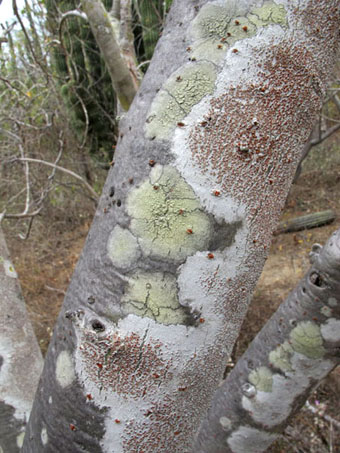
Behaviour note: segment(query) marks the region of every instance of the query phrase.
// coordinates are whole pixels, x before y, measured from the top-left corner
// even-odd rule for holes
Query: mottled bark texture
[[[230,374],[215,394],[210,411],[200,430],[195,449],[196,453],[243,453],[265,451],[287,424],[290,418],[302,407],[310,393],[329,372],[340,363],[340,229],[330,237],[323,249],[318,243],[314,245],[310,254],[312,266],[296,288],[287,298],[253,341]]]
[[[121,53],[120,47],[117,41],[116,35],[108,13],[107,13],[101,0],[81,0],[82,7],[88,18],[92,32],[99,47],[111,77],[113,87],[118,98],[124,110],[128,110],[136,93],[135,83],[130,71]]]
[[[338,44],[338,1],[235,1],[196,2],[177,0],[173,6],[149,69],[126,117],[122,121],[115,165],[109,175],[84,250],[73,277],[48,353],[39,391],[33,408],[24,452],[161,452],[184,453],[192,451],[192,441],[224,372],[224,365],[238,334],[250,296],[260,275],[270,242],[304,145],[314,124],[321,105],[329,70],[333,68]],[[46,446],[41,443],[41,431],[45,427],[47,434]]]
[[[18,276],[10,259],[4,236],[0,227],[0,452],[9,453],[19,452],[24,440],[25,430],[43,364],[41,353],[28,317],[18,281]]]

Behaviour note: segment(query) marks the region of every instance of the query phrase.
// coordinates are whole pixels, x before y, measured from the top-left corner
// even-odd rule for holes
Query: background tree
[[[28,419],[43,363],[40,349],[37,342],[27,313],[18,282],[18,276],[10,259],[2,229],[0,228],[0,335],[0,447],[2,452],[20,452],[25,434],[25,427]]]
[[[47,26],[53,38],[62,40],[53,44],[53,60],[58,78],[62,96],[69,110],[72,129],[77,133],[80,146],[88,145],[93,156],[100,161],[112,161],[113,150],[112,145],[117,141],[116,101],[108,72],[88,23],[81,18],[72,15],[60,23],[63,14],[76,8],[76,3],[71,1],[63,1],[57,3],[53,0],[49,0],[46,4],[47,12]],[[106,3],[106,7],[110,7],[110,3]]]
[[[223,372],[223,364],[231,349],[247,306],[247,302],[263,263],[270,240],[299,158],[299,151],[307,139],[319,109],[327,75],[323,68],[331,68],[337,48],[336,2],[316,3],[309,1],[304,5],[265,3],[260,7],[251,2],[223,6],[207,3],[198,11],[193,6],[177,1],[174,6],[156,56],[133,108],[122,125],[117,164],[109,177],[82,257],[69,290],[45,364],[41,389],[34,406],[24,451],[63,448],[63,444],[98,451],[131,451],[144,448],[156,451],[171,447],[172,451],[188,451],[195,431]],[[44,426],[48,435],[43,445],[40,434]],[[74,321],[74,331],[70,333],[69,319]],[[179,34],[190,25],[188,34]]]

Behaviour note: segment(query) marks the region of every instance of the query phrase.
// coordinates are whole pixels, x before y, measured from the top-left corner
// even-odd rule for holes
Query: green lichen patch
[[[331,317],[333,312],[331,308],[327,306],[323,306],[320,310],[321,314],[322,314],[327,317]]]
[[[138,239],[139,244],[144,254],[153,258],[169,259],[177,263],[182,262],[189,256],[200,250],[207,250],[212,229],[210,217],[201,209],[199,202],[191,188],[180,175],[174,167],[158,165],[151,170],[150,177],[137,188],[130,193],[127,202],[127,210],[132,219],[130,228],[132,232]]]
[[[258,27],[267,25],[272,24],[278,24],[283,27],[287,27],[287,22],[286,11],[283,5],[276,4],[275,2],[269,1],[265,1],[261,7],[251,9],[252,14],[250,18]]]
[[[168,273],[154,272],[146,272],[138,270],[129,276],[129,282],[124,296],[122,300],[122,304],[123,311],[127,314],[134,314],[141,317],[147,317],[165,325],[178,324],[191,324],[189,310],[179,304],[177,293],[176,278],[172,275]]]
[[[153,101],[146,122],[145,128],[147,138],[169,139],[170,133],[186,116],[197,103],[204,97],[213,92],[216,76],[215,64],[219,63],[224,59],[227,49],[237,41],[254,36],[259,28],[273,24],[280,24],[283,28],[287,26],[286,12],[283,6],[267,0],[261,7],[252,9],[248,15],[244,16],[231,17],[228,9],[222,6],[210,3],[203,6],[191,25],[190,34],[193,41],[187,50],[192,62],[183,66],[169,77]]]
[[[290,343],[293,349],[297,352],[305,356],[313,359],[317,359],[323,357],[325,353],[325,350],[323,346],[323,341],[320,328],[318,325],[313,322],[309,321],[305,321],[300,323],[290,332]]]
[[[178,71],[174,72],[165,83],[153,102],[146,121],[146,135],[149,137],[155,137],[159,139],[168,139],[170,133],[185,116],[191,111],[192,107],[200,101],[205,96],[213,92],[216,77],[216,73],[212,64],[204,62],[198,63],[191,63],[181,67]]]
[[[8,260],[4,260],[3,264],[5,272],[5,274],[9,277],[13,278],[17,278],[18,276],[17,272],[16,272],[14,267],[12,263]]]
[[[108,240],[107,247],[108,255],[115,266],[123,268],[127,268],[134,264],[138,259],[140,255],[140,251],[137,240],[131,233],[129,230],[121,228],[120,226],[116,226],[111,233]]]
[[[267,392],[271,392],[273,383],[272,373],[267,367],[263,366],[261,366],[251,372],[248,377],[249,382],[253,384],[259,392],[260,391]]]
[[[274,350],[270,352],[269,356],[269,360],[272,365],[277,368],[284,372],[293,370],[291,363],[291,357],[293,352],[294,352],[292,348],[286,340],[282,345],[280,345]]]
[[[192,56],[197,60],[206,59],[217,64],[224,59],[226,50],[236,42],[240,40],[254,36],[257,32],[258,28],[267,26],[271,24],[280,24],[283,28],[287,26],[286,12],[283,5],[279,5],[271,1],[267,1],[260,7],[252,9],[250,13],[245,16],[230,17],[228,8],[209,3],[204,6],[193,22],[190,33],[194,40],[192,47]]]
[[[190,32],[194,40],[205,39],[219,39],[226,37],[229,25],[231,18],[229,14],[227,8],[217,5],[210,3],[208,3],[203,6],[198,14],[194,20],[192,24]]]

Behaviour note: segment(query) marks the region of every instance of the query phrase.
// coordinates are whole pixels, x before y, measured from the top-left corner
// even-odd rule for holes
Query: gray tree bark
[[[26,425],[28,420],[39,378],[42,370],[43,362],[40,350],[30,323],[17,278],[18,277],[10,258],[3,233],[0,226],[0,452],[13,453],[19,452],[23,443]]]
[[[225,364],[239,331],[250,297],[263,266],[271,239],[303,148],[321,106],[329,71],[333,67],[338,47],[338,1],[239,1],[191,2],[176,0],[152,62],[128,115],[122,122],[115,166],[109,174],[90,233],[67,294],[47,356],[39,390],[34,404],[23,452],[165,452],[184,453],[192,450],[192,441],[223,374]],[[47,433],[45,445],[40,439],[43,427]]]
[[[248,349],[238,362],[226,380],[215,393],[211,409],[201,428],[194,451],[198,453],[246,453],[254,451],[258,453],[266,450],[288,423],[290,418],[302,407],[310,393],[331,370],[340,363],[340,229],[330,237],[324,248],[315,243],[310,254],[312,266],[295,290],[287,298],[253,341]]]
[[[111,77],[112,84],[123,109],[128,110],[136,93],[136,84],[128,67],[125,60],[121,54],[121,49],[117,41],[116,35],[108,13],[107,13],[101,0],[81,0],[82,7],[87,16],[93,34],[99,47]]]

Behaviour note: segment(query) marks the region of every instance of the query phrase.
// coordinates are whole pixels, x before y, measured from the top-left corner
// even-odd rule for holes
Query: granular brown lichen
[[[134,452],[169,451],[169,446],[174,444],[174,442],[178,442],[178,436],[182,436],[186,433],[187,423],[184,417],[180,414],[174,413],[171,400],[168,396],[162,403],[156,403],[144,412],[145,421],[133,421],[126,427],[123,443],[124,452]],[[156,428],[161,426],[162,433]],[[149,429],[150,423],[153,427],[151,430]]]
[[[139,417],[129,421],[124,430],[123,441],[123,453],[137,453],[164,452],[183,453],[191,451],[192,436],[198,426],[203,415],[208,409],[210,398],[207,398],[207,391],[211,394],[221,376],[219,364],[222,360],[222,343],[217,343],[218,353],[213,352],[217,362],[209,360],[214,348],[208,347],[204,354],[194,354],[181,375],[181,380],[173,391],[166,394],[161,401],[151,402],[144,412],[144,418]]]
[[[84,338],[79,348],[85,371],[87,375],[96,386],[102,390],[115,392],[120,395],[128,395],[134,398],[139,398],[156,389],[167,379],[171,379],[171,373],[168,372],[170,362],[164,359],[161,351],[161,343],[150,340],[146,341],[135,333],[122,337],[116,334],[110,335],[105,337],[101,337],[89,331],[84,334]]]
[[[314,124],[315,117],[320,108],[322,87],[314,67],[313,57],[303,46],[294,46],[292,42],[286,41],[279,45],[273,45],[266,50],[264,63],[258,67],[252,82],[235,86],[226,93],[210,100],[210,108],[204,119],[209,119],[208,125],[204,129],[199,125],[195,126],[190,134],[189,143],[193,159],[203,172],[209,174],[213,183],[219,184],[222,190],[242,202],[246,201],[249,213],[254,217],[259,207],[259,199],[263,201],[259,194],[270,193],[270,199],[266,200],[268,212],[275,218],[274,214],[280,207],[280,191],[285,189],[287,173],[291,175],[295,171],[290,164],[297,161],[300,150],[296,143],[297,137],[301,144]],[[260,54],[259,61],[264,58]]]

